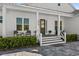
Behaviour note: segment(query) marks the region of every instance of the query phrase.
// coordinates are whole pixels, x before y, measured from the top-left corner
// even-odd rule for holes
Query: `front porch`
[[[38,40],[38,41],[40,44],[40,46],[45,46],[55,44],[59,44],[66,43],[66,32],[64,32],[64,19],[60,18],[63,16],[58,15],[60,14],[56,15],[56,16],[55,20],[56,19],[55,21],[54,19],[52,23],[51,19],[46,19],[44,18],[46,17],[41,18],[40,15],[42,13],[38,12],[37,13],[37,25],[36,36]],[[46,18],[49,17],[50,14],[49,13],[48,16]],[[42,16],[47,15],[47,14],[46,14],[45,14]],[[55,15],[51,15],[51,17],[53,16]],[[51,24],[53,23],[53,25]],[[53,31],[52,29],[53,27]],[[48,23],[50,24],[47,24]]]
[[[43,47],[42,43],[43,45],[43,40],[47,42],[52,42],[50,43],[54,44],[55,41],[55,44],[59,44],[61,42],[59,41],[63,41],[63,43],[66,43],[66,33],[64,32],[61,36],[60,34],[62,30],[63,32],[64,28],[64,20],[63,16],[66,17],[70,17],[72,16],[67,16],[66,14],[66,16],[62,14],[64,12],[59,13],[61,14],[57,13],[60,11],[55,11],[55,14],[53,14],[52,10],[43,9],[39,9],[39,12],[37,8],[36,9],[29,6],[30,7],[24,6],[25,7],[19,6],[20,7],[12,6],[14,7],[5,5],[3,6],[2,7],[2,15],[3,19],[2,17],[3,22],[2,23],[2,35],[3,37],[7,37],[7,33],[11,32],[10,33],[9,36],[12,35],[13,35],[13,31],[16,30],[17,30],[17,26],[16,17],[21,16],[22,17],[23,16],[22,20],[22,24],[20,25],[22,25],[21,32],[24,32],[25,30],[24,25],[25,27],[24,22],[24,18],[25,18],[29,20],[30,20],[28,24],[28,30],[30,30],[32,35],[34,35],[34,31],[36,31],[36,36],[38,40],[36,41],[39,41],[41,47],[42,45]],[[9,21],[12,21],[10,22],[15,24],[13,25],[14,24],[10,25],[9,26]],[[27,14],[27,17],[28,18],[26,18],[26,16]],[[11,18],[10,17],[13,17],[13,19]],[[7,14],[8,16],[8,17],[6,16]],[[63,39],[64,40],[61,39],[62,37]],[[49,43],[47,44],[50,45]],[[8,14],[7,12],[8,10]],[[59,43],[57,43],[58,41]],[[21,9],[18,9],[19,8]],[[48,36],[50,37],[47,37]]]

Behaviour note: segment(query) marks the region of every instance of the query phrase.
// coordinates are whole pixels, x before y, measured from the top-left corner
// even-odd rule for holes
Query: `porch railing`
[[[66,44],[66,32],[61,32],[61,36],[63,39]]]
[[[64,40],[66,44],[66,32],[64,32]]]
[[[40,46],[42,46],[42,32],[41,34],[40,32],[39,37]]]
[[[39,40],[40,46],[42,46],[43,45],[42,40],[43,38],[42,33],[40,33],[38,38]],[[61,38],[62,36],[64,43],[66,43],[66,32],[62,32]]]

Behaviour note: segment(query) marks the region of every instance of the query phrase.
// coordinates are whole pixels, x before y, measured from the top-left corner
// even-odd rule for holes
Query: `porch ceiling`
[[[74,10],[70,4],[65,3],[61,3],[60,9],[59,7],[58,9],[58,4],[56,3],[28,3],[23,5],[27,5],[35,7],[43,8],[52,10],[65,12],[72,13]]]
[[[11,5],[9,4],[9,5],[5,5],[7,9],[12,9],[12,10],[19,10],[19,11],[28,11],[28,12],[33,12],[33,13],[36,13],[39,10],[40,13],[44,13],[44,14],[50,14],[50,15],[58,15],[58,12],[60,13],[61,16],[72,17],[74,15],[71,12],[66,12],[66,11],[64,12],[63,9],[59,9],[59,10],[53,10],[54,6],[53,7],[52,9],[50,9],[52,7],[51,5],[55,4],[56,6],[55,7],[56,7],[55,9],[57,8],[56,6],[58,5],[56,3],[37,3],[37,5],[39,5],[40,6],[41,5],[42,6],[44,4],[44,6],[43,7],[45,6],[46,7],[46,5],[51,6],[47,8],[43,8],[42,7],[40,8],[40,7],[31,6],[30,4],[35,4],[36,5],[36,3],[25,3],[26,4],[16,5],[16,4],[11,4]],[[73,11],[69,9],[70,11]],[[61,12],[58,11],[60,10]],[[60,7],[61,8],[61,7]],[[49,8],[49,9],[48,8]],[[73,9],[73,8],[72,8]],[[62,11],[61,10],[62,10]]]

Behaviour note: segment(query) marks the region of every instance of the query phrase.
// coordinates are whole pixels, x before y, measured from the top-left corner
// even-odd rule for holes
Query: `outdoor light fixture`
[[[60,6],[60,3],[58,3],[58,6]]]

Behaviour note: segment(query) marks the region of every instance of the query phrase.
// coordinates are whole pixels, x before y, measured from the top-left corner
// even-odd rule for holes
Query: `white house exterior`
[[[25,4],[0,4],[0,36],[6,37],[10,36],[14,36],[14,31],[17,30],[20,32],[27,32],[25,31],[29,30],[31,31],[31,35],[35,35],[34,31],[36,31],[37,38],[41,37],[38,35],[41,33],[46,35],[50,34],[49,33],[50,30],[52,35],[58,34],[56,35],[59,36],[60,36],[60,32],[64,30],[65,32],[69,34],[72,33],[79,34],[79,29],[78,24],[79,26],[79,22],[78,18],[79,19],[78,15],[77,15],[73,13],[75,10],[70,4],[65,3],[61,3],[59,7],[57,3],[35,3],[37,4],[33,3],[27,3]],[[41,22],[43,19],[44,23]],[[55,23],[58,22],[58,24]],[[57,26],[57,31],[56,29]]]

